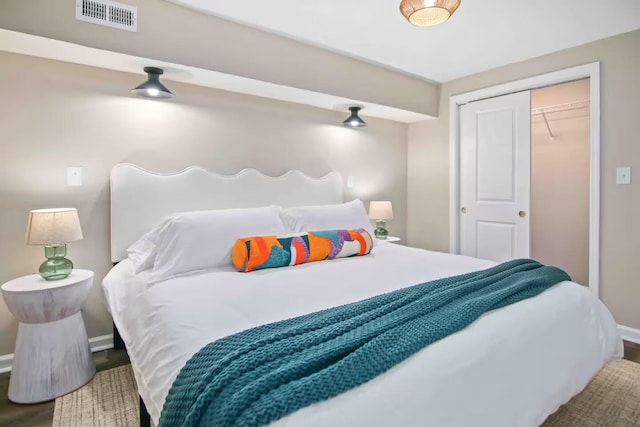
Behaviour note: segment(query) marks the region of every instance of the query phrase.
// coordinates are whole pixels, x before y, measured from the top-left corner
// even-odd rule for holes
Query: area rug
[[[56,399],[52,427],[139,427],[139,399],[133,374],[130,364],[97,373],[91,382],[76,391]]]
[[[608,364],[597,374],[583,391],[547,419],[542,427],[640,427],[640,364],[624,360],[619,360]],[[91,382],[77,391],[56,399],[54,412],[53,427],[139,427],[138,396],[130,364],[98,373]]]
[[[584,390],[547,419],[542,427],[640,427],[640,364],[624,360],[619,360],[608,364],[594,377]]]

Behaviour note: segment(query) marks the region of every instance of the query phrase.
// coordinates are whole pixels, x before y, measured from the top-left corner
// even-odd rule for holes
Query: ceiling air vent
[[[92,23],[135,32],[137,32],[137,8],[132,6],[107,0],[76,0],[76,19]]]

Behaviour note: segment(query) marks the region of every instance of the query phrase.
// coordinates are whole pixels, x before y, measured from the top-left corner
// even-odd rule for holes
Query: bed
[[[427,281],[490,268],[495,262],[378,242],[370,255],[239,274],[231,265],[154,283],[136,272],[125,251],[135,240],[168,215],[179,211],[252,207],[277,204],[285,207],[342,203],[342,181],[336,173],[313,179],[294,171],[274,179],[251,169],[230,177],[212,174],[200,168],[191,168],[176,174],[164,175],[148,172],[132,165],[117,165],[111,176],[112,260],[116,264],[103,281],[103,291],[116,328],[127,348],[140,395],[152,420],[157,426],[164,401],[175,378],[189,358],[207,343],[253,327],[360,300]],[[487,313],[465,329],[427,347],[371,381],[335,397],[298,410],[273,423],[278,426],[382,426],[392,425],[483,426],[537,426],[584,387],[605,363],[622,355],[622,343],[610,312],[585,287],[567,280],[533,298]],[[345,282],[345,276],[359,278]]]

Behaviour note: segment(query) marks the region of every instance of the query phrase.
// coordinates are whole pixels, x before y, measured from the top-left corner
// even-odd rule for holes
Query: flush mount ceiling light
[[[450,18],[460,5],[461,0],[402,0],[400,4],[400,10],[404,17],[412,24],[418,26],[433,26],[444,22]]]
[[[366,127],[367,123],[359,117],[358,112],[365,107],[361,105],[353,105],[348,107],[351,114],[346,120],[342,122],[343,126],[348,127]]]
[[[144,71],[148,76],[147,81],[146,81],[130,91],[132,93],[139,96],[151,98],[159,98],[164,99],[173,98],[174,94],[167,89],[160,81],[159,78],[163,73],[163,69],[155,67],[144,67]]]

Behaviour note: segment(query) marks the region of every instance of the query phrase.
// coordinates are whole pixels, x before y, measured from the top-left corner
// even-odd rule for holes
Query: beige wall
[[[346,114],[171,82],[170,87],[181,95],[168,103],[129,96],[129,90],[141,82],[141,76],[0,52],[0,146],[2,150],[0,191],[0,283],[21,275],[34,273],[43,259],[43,248],[25,246],[24,239],[28,210],[36,208],[70,206],[78,208],[85,238],[69,245],[69,256],[78,267],[96,271],[96,282],[83,314],[91,337],[111,333],[111,321],[101,300],[99,283],[110,267],[109,244],[109,171],[118,162],[131,162],[152,170],[165,172],[174,171],[196,164],[224,174],[235,173],[246,167],[252,167],[274,176],[291,169],[299,169],[313,176],[320,176],[332,170],[355,177],[354,190],[347,190],[346,198],[360,197],[364,200],[387,199],[392,201],[398,218],[388,223],[392,235],[405,236],[407,125],[369,118],[369,127],[360,131],[339,126]],[[16,324],[3,302],[0,302],[0,355],[13,352]],[[82,187],[66,187],[66,166],[84,166],[84,183]]]
[[[531,257],[544,263],[562,268],[577,282],[585,285],[589,284],[589,197],[590,161],[590,119],[589,108],[548,114],[547,118],[554,137],[551,141],[542,115],[532,116],[531,137],[531,205],[530,209],[531,245]],[[532,90],[532,107],[536,108],[586,100],[590,97],[590,83],[588,79],[539,89]]]
[[[637,264],[640,257],[640,223],[637,218],[640,207],[640,185],[636,182],[629,186],[615,185],[616,167],[625,166],[640,168],[640,79],[640,30],[459,79],[443,85],[441,91],[439,119],[411,125],[409,131],[407,232],[409,244],[430,249],[448,250],[449,122],[449,97],[458,94],[556,70],[601,60],[601,145],[601,297],[614,315],[618,323],[640,329],[640,277],[637,271]]]
[[[117,52],[227,73],[348,98],[390,106],[435,116],[438,112],[437,86],[424,80],[294,41],[281,36],[248,27],[205,14],[162,0],[127,0],[123,2],[138,7],[138,32],[134,33],[75,20],[75,0],[0,0],[0,28],[8,29]]]

